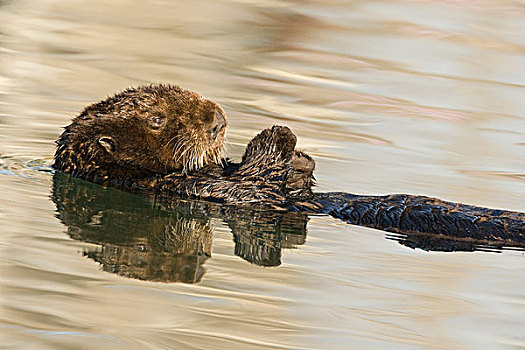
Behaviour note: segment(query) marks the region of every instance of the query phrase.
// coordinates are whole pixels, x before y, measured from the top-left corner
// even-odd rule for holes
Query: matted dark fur
[[[525,246],[525,214],[458,204],[427,197],[406,195],[376,196],[359,196],[347,193],[313,193],[311,189],[314,183],[313,172],[316,163],[305,153],[295,150],[296,137],[287,127],[277,126],[264,130],[249,143],[239,164],[222,158],[226,117],[221,107],[195,93],[170,85],[150,85],[130,89],[86,108],[66,129],[57,142],[54,167],[71,175],[94,182],[135,191],[145,191],[186,198],[193,198],[238,205],[264,206],[276,209],[328,214],[350,223],[401,233],[446,236],[457,239],[492,243],[502,245]]]

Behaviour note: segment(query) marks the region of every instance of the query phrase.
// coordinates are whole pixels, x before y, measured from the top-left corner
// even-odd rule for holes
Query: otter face
[[[150,131],[157,135],[161,143],[163,159],[175,169],[182,169],[186,172],[200,168],[210,163],[220,163],[222,159],[227,121],[225,113],[219,105],[190,91],[183,91],[180,98],[164,106],[160,106],[159,113],[148,118],[147,121]]]
[[[227,121],[223,109],[217,104],[193,92],[169,85],[152,85],[132,88],[98,103],[88,106],[66,129],[58,141],[54,167],[79,177],[87,178],[94,170],[105,178],[125,174],[136,176],[143,176],[155,174],[163,175],[177,171],[189,172],[209,164],[221,162]]]

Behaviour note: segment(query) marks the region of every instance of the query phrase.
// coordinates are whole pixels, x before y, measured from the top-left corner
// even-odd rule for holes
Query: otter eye
[[[155,116],[150,119],[150,124],[153,128],[157,129],[163,126],[165,122],[166,119],[163,117],[159,116]]]

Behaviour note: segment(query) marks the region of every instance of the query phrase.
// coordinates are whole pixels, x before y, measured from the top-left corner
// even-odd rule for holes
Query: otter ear
[[[113,138],[108,136],[103,136],[98,139],[98,143],[109,153],[113,153],[116,147],[116,144]]]

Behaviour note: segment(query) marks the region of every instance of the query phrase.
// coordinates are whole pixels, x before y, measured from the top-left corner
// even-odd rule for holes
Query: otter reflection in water
[[[150,281],[195,283],[200,282],[206,272],[203,265],[211,255],[213,234],[211,219],[216,218],[226,223],[232,231],[236,255],[251,263],[261,266],[277,266],[281,264],[282,249],[295,247],[304,243],[306,239],[308,217],[300,212],[250,210],[245,207],[235,207],[203,202],[169,200],[137,195],[111,188],[106,188],[57,172],[53,178],[52,198],[57,207],[58,216],[67,227],[70,238],[99,245],[84,249],[84,255],[101,264],[103,270],[126,277]],[[440,251],[470,251],[491,249],[472,242],[416,234],[408,235],[387,234],[387,237],[411,248]]]
[[[305,243],[307,216],[301,213],[268,211],[248,212],[245,208],[221,207],[215,204],[172,200],[164,201],[152,197],[140,196],[110,188],[103,188],[94,184],[57,172],[53,178],[52,198],[57,207],[58,216],[67,227],[67,233],[71,238],[101,246],[84,249],[84,255],[100,263],[104,271],[112,272],[125,277],[151,281],[195,283],[200,281],[205,274],[204,263],[211,255],[213,234],[210,218],[219,218],[228,224],[233,233],[235,245],[235,254],[252,263],[262,266],[277,266],[281,264],[281,249]]]

